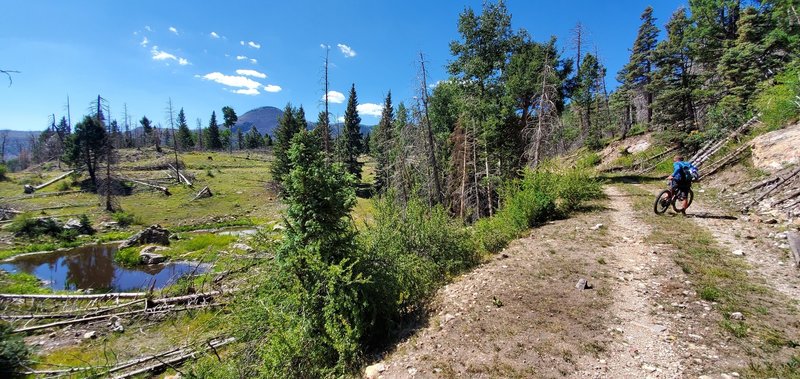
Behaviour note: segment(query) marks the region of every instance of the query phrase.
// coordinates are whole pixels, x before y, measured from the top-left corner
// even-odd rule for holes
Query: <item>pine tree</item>
[[[244,147],[248,149],[258,149],[264,145],[264,140],[261,135],[258,131],[254,124],[252,125],[250,130],[244,137]]]
[[[361,172],[362,164],[358,160],[359,155],[363,152],[362,140],[363,138],[360,129],[361,119],[357,111],[358,101],[354,83],[350,91],[347,106],[345,112],[343,129],[339,137],[341,141],[339,154],[340,160],[344,165],[348,172],[359,180],[361,179]]]
[[[659,43],[654,55],[657,68],[653,75],[653,87],[658,88],[653,104],[654,114],[654,123],[666,128],[677,126],[680,130],[688,131],[694,128],[696,118],[693,92],[696,82],[695,76],[692,72],[693,63],[689,43],[691,24],[685,8],[681,8],[674,12],[666,26],[667,38]]]
[[[244,140],[244,135],[241,128],[238,128],[237,131],[237,141],[238,149],[241,150],[244,148],[245,141]]]
[[[222,108],[225,130],[224,139],[227,140],[222,142],[228,147],[229,151],[232,151],[233,145],[232,136],[233,138],[233,131],[232,129],[238,120],[238,117],[232,107],[226,106]]]
[[[143,132],[143,143],[142,141],[143,146],[147,146],[152,139],[153,127],[151,121],[144,115],[140,121]]]
[[[274,132],[276,135],[276,140],[274,146],[274,153],[275,159],[272,164],[271,168],[272,178],[275,182],[282,186],[285,178],[291,169],[288,153],[293,136],[300,131],[297,120],[295,118],[298,112],[289,104],[287,104],[280,119],[277,127]]]
[[[393,125],[394,119],[394,112],[391,97],[391,92],[388,91],[384,104],[380,121],[370,134],[375,134],[371,141],[372,146],[371,151],[371,155],[376,159],[375,190],[379,193],[384,192],[389,185],[391,176],[391,163],[390,159],[394,133]]]
[[[599,85],[599,79],[602,68],[596,58],[593,54],[586,54],[580,69],[581,74],[580,81],[577,85],[576,92],[574,96],[575,101],[580,108],[584,127],[583,133],[586,137],[586,145],[593,149],[601,148],[601,127],[596,123],[592,124],[593,108],[593,103],[600,90]]]
[[[207,128],[205,133],[206,139],[206,148],[210,150],[219,150],[223,148],[222,141],[220,137],[220,132],[216,117],[215,111],[212,111],[211,119],[210,119],[208,128]]]
[[[195,143],[190,130],[188,126],[185,114],[182,107],[179,112],[177,117],[178,125],[178,130],[175,137],[177,141],[179,148],[185,150],[189,150],[193,148]]]
[[[318,114],[318,118],[316,126],[314,131],[323,142],[323,149],[325,149],[326,144],[330,144],[331,138],[330,133],[329,118],[327,114],[323,111]],[[328,151],[325,151],[326,155],[330,155]]]
[[[649,125],[652,120],[653,89],[650,85],[652,82],[652,72],[654,68],[654,52],[657,46],[658,32],[653,15],[653,8],[648,6],[644,11],[640,17],[642,23],[639,29],[637,37],[631,50],[630,60],[620,72],[618,76],[626,89],[632,90],[635,96],[641,96],[643,100],[644,121]]]
[[[96,117],[86,116],[83,121],[75,125],[75,131],[67,141],[67,145],[65,151],[64,161],[75,167],[81,167],[85,168],[89,175],[94,188],[98,189],[98,184],[97,171],[99,167],[99,163],[104,159],[109,142],[107,133],[100,120]]]

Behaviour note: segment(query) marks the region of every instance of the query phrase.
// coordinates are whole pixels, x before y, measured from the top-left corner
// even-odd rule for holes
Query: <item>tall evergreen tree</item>
[[[142,145],[144,146],[148,145],[153,138],[153,133],[154,129],[151,121],[144,115],[140,121],[140,124],[142,128],[143,133],[142,138],[143,138]]]
[[[595,98],[599,93],[601,89],[599,83],[600,73],[602,72],[602,68],[595,56],[592,54],[586,54],[584,58],[580,69],[581,73],[580,82],[577,84],[576,93],[574,97],[575,101],[580,108],[584,127],[583,133],[586,137],[586,143],[590,148],[595,149],[601,147],[601,130],[600,126],[592,122],[594,110],[593,105]]]
[[[210,150],[219,150],[223,148],[219,127],[216,116],[215,111],[213,111],[210,119],[208,128],[207,128],[205,133],[206,139],[206,148]]]
[[[329,118],[326,112],[323,111],[318,114],[318,119],[314,131],[322,141],[323,149],[327,146],[330,150],[331,138],[330,131]],[[330,151],[325,151],[326,155],[330,158]]]
[[[339,154],[340,160],[344,165],[348,172],[360,180],[362,164],[358,160],[359,155],[363,152],[363,137],[360,131],[360,127],[361,119],[357,111],[358,101],[354,83],[350,91],[347,106],[345,112],[343,129],[339,138],[341,141]]]
[[[391,161],[390,161],[394,132],[393,126],[394,118],[394,112],[391,97],[391,91],[389,91],[386,96],[381,116],[379,122],[370,135],[374,135],[371,140],[371,155],[376,159],[375,188],[378,193],[384,192],[389,185],[391,176]]]
[[[264,140],[261,135],[258,131],[254,124],[252,125],[250,130],[244,137],[244,147],[248,149],[258,149],[264,145]]]
[[[658,40],[658,29],[655,24],[655,19],[653,15],[653,8],[648,6],[644,11],[640,17],[642,23],[640,27],[635,41],[631,50],[630,60],[619,73],[618,77],[626,89],[633,91],[632,97],[641,96],[643,101],[644,122],[650,124],[652,120],[652,113],[653,91],[650,85],[652,82],[652,72],[654,68],[654,52],[656,48]]]
[[[178,114],[177,118],[178,126],[178,130],[175,137],[177,141],[179,148],[185,150],[189,150],[193,148],[195,143],[190,130],[188,126],[185,114],[183,108],[181,108]]]
[[[657,89],[653,104],[655,123],[667,128],[677,126],[680,130],[687,131],[694,128],[696,117],[693,93],[696,83],[696,78],[692,71],[694,62],[691,54],[690,45],[691,22],[684,7],[675,11],[666,25],[667,38],[659,43],[654,55],[657,68],[653,75],[653,87]]]
[[[238,117],[232,107],[226,106],[222,108],[224,123],[226,134],[227,139],[226,144],[230,152],[233,147],[233,131],[232,129],[238,120]]]
[[[292,139],[300,130],[298,123],[295,117],[299,111],[290,106],[292,104],[287,104],[284,109],[283,113],[274,132],[276,136],[274,146],[274,154],[275,158],[271,167],[272,179],[277,183],[282,186],[286,175],[290,172],[291,168],[288,153]]]

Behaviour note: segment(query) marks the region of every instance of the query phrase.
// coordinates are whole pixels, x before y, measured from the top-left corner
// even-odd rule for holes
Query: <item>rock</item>
[[[369,366],[366,368],[364,374],[364,378],[369,379],[374,379],[378,378],[380,374],[386,370],[386,367],[384,363],[378,363]]]
[[[778,222],[778,220],[773,218],[762,221],[765,224],[777,224]]]
[[[164,228],[157,224],[145,229],[130,237],[119,246],[119,249],[123,249],[129,247],[150,244],[156,244],[168,246],[170,244],[169,240],[170,232]]]
[[[273,227],[273,231],[280,231],[285,230],[285,227],[283,225],[279,224],[275,224]]]
[[[64,224],[63,228],[66,229],[79,229],[81,228],[81,224],[80,220],[76,219],[72,218],[74,219],[70,219]]]
[[[31,185],[28,184],[24,185],[23,190],[25,194],[31,194],[35,192],[35,188]]]
[[[167,257],[161,254],[159,254],[156,252],[167,250],[166,248],[158,246],[146,246],[140,251],[139,255],[140,259],[140,263],[145,264],[157,264],[166,261]]]
[[[447,313],[444,317],[444,323],[446,323],[455,319],[455,316],[449,313]]]
[[[730,319],[735,320],[743,320],[745,319],[744,315],[740,312],[734,312],[730,314]]]
[[[98,336],[95,335],[98,334],[94,331],[90,331],[83,334],[83,339],[94,339]]]
[[[601,223],[599,223],[589,229],[593,230],[597,230],[603,227],[604,225]]]
[[[744,250],[735,250],[731,253],[734,255],[739,256],[743,256],[745,255],[743,251]]]
[[[576,289],[581,290],[587,289],[588,287],[588,283],[586,279],[584,278],[580,278],[576,285]]]
[[[413,376],[414,375],[416,374],[418,370],[417,369],[413,367],[409,367],[407,370],[408,374]]]
[[[103,229],[114,229],[118,227],[118,222],[114,221],[105,221],[107,222],[102,222],[100,223],[100,227]]]
[[[234,249],[245,251],[249,253],[254,251],[254,249],[248,245],[243,243],[237,243],[231,246]]]
[[[644,364],[640,367],[644,370],[652,373],[653,372],[654,372],[658,369],[654,366],[649,364]]]
[[[213,194],[208,186],[207,186],[200,190],[197,194],[193,199],[194,200],[211,197],[213,196]]]
[[[175,373],[177,374],[164,376],[164,378],[162,379],[181,379],[182,377],[183,376],[179,373]]]

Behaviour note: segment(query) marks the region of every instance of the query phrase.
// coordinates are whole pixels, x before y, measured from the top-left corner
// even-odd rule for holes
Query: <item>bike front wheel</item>
[[[657,214],[663,214],[669,208],[670,204],[670,190],[663,190],[657,195],[654,205],[654,212]]]

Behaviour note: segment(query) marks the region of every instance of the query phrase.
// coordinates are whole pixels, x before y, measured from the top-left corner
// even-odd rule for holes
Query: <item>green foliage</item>
[[[246,135],[244,137],[244,147],[248,149],[257,149],[265,145],[265,141],[254,125],[253,125]]]
[[[582,155],[577,161],[575,165],[579,168],[583,168],[587,169],[592,168],[596,166],[601,162],[601,158],[599,154],[595,152],[589,152]]]
[[[178,128],[175,138],[178,148],[184,150],[189,150],[194,147],[195,143],[192,133],[189,128],[187,123],[185,114],[183,108],[181,108],[177,116]]]
[[[18,215],[9,226],[9,230],[18,236],[24,236],[30,238],[36,238],[44,236],[57,237],[62,233],[63,229],[54,218],[37,218],[29,213],[23,213],[25,214]]]
[[[10,273],[0,272],[0,293],[27,294],[36,294],[49,292],[47,288],[42,287],[41,282],[38,278],[31,274],[23,272]]]
[[[223,145],[215,111],[213,111],[210,119],[208,128],[205,130],[204,135],[206,139],[205,147],[210,150],[218,150],[222,149]]]
[[[560,172],[550,168],[542,168],[535,171],[527,169],[522,178],[507,185],[502,198],[502,206],[493,217],[479,220],[475,225],[475,238],[482,251],[492,253],[501,250],[510,241],[518,237],[522,232],[539,223],[566,215],[576,210],[586,201],[601,196],[601,186],[589,171],[583,168],[568,169]]]
[[[391,92],[389,92],[386,97],[380,121],[370,134],[375,136],[371,140],[370,154],[375,157],[376,163],[375,184],[374,182],[375,190],[379,193],[383,193],[387,188],[392,172],[391,168],[392,163],[391,154],[393,149],[394,137],[395,133],[392,124],[394,121],[394,112],[391,97]]]
[[[117,222],[120,227],[126,227],[135,224],[141,224],[141,220],[139,220],[133,214],[122,211],[112,213],[112,219]]]
[[[105,156],[107,149],[111,148],[105,128],[101,121],[93,117],[85,116],[84,119],[75,126],[75,132],[66,140],[63,159],[72,166],[78,168],[85,168],[89,175],[94,188],[97,188],[97,179],[96,174],[101,158]]]
[[[361,179],[362,164],[358,160],[359,155],[363,152],[364,148],[363,143],[363,137],[360,130],[361,119],[357,111],[358,101],[357,96],[354,84],[353,84],[349,93],[348,102],[345,112],[343,129],[337,140],[337,153],[339,161],[343,163],[348,173],[354,176],[357,180]]]
[[[30,350],[25,344],[22,335],[13,333],[13,327],[5,321],[0,321],[0,373],[6,377],[17,377],[16,372],[24,368],[28,363],[28,358],[30,354]]]
[[[291,163],[289,157],[289,150],[294,136],[299,132],[305,129],[297,118],[298,110],[290,105],[292,104],[287,104],[280,119],[277,127],[275,131],[276,137],[273,150],[275,158],[272,163],[271,170],[273,180],[282,185],[291,169]],[[304,119],[301,123],[305,123]]]
[[[0,163],[0,181],[5,180],[7,179],[8,167],[4,164]]]
[[[762,115],[761,118],[767,125],[771,129],[776,129],[796,120],[800,117],[800,61],[793,68],[786,71],[779,75],[775,79],[775,85],[769,87],[759,94],[755,102],[756,107]]]
[[[114,262],[122,266],[127,267],[132,267],[140,264],[141,260],[139,253],[140,251],[140,247],[134,246],[118,250],[114,255]]]

